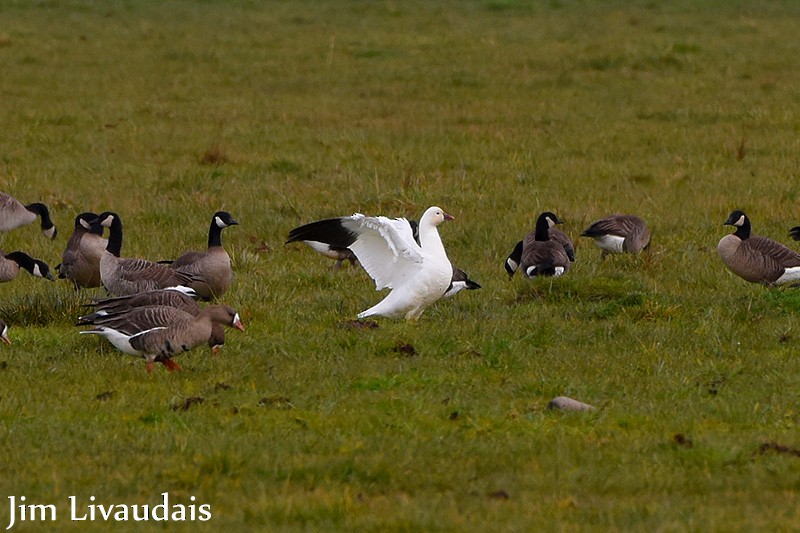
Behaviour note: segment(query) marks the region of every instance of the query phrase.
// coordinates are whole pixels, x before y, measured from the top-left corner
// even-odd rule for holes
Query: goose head
[[[213,217],[213,221],[216,226],[220,228],[225,228],[234,225],[240,224],[232,217],[230,213],[223,211],[217,211]]]
[[[549,240],[549,229],[556,225],[564,222],[556,216],[554,213],[547,211],[540,214],[537,220],[535,231],[535,239],[538,241],[545,241]]]
[[[744,240],[749,237],[751,229],[751,225],[748,217],[742,210],[734,210],[723,224],[733,226],[737,229],[733,234]]]
[[[85,212],[78,215],[75,219],[75,230],[83,230],[89,233],[100,235],[102,235],[103,227],[99,223],[95,222],[98,218],[97,213]]]
[[[225,305],[212,305],[205,308],[200,314],[205,314],[214,322],[225,325],[234,327],[242,331],[246,331],[239,316],[238,312],[229,306]]]
[[[95,221],[92,221],[92,223],[96,223],[103,227],[107,228],[111,228],[114,224],[121,224],[120,218],[117,214],[113,212],[108,211],[100,214]]]
[[[420,220],[420,226],[437,226],[445,221],[455,220],[453,216],[445,212],[440,208],[436,206],[432,206],[427,209]]]
[[[22,268],[28,271],[31,275],[54,281],[55,279],[52,274],[48,265],[42,261],[31,257],[25,253],[20,251],[16,251],[5,255],[5,258],[15,262]]]

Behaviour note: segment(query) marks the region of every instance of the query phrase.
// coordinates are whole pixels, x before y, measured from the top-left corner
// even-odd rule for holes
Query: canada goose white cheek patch
[[[227,227],[227,225],[219,216],[215,217],[215,223],[218,227],[223,228]]]
[[[79,222],[81,226],[88,230],[91,229],[91,225],[86,221],[82,219],[78,221]]]
[[[56,235],[56,228],[57,227],[53,226],[43,231],[44,235],[48,238],[50,239],[54,239]]]
[[[733,224],[738,227],[744,225],[745,220],[745,216],[743,215]]]
[[[37,277],[43,277],[40,268],[38,264],[35,264],[32,271],[33,275]]]

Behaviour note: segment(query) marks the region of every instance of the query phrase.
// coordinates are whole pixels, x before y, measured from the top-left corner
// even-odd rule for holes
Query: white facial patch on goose
[[[44,235],[49,239],[53,239],[55,237],[56,229],[56,228],[57,227],[53,226],[49,228],[44,230],[43,231]]]
[[[81,226],[88,230],[91,229],[91,226],[86,220],[80,219],[79,222]]]
[[[218,227],[223,228],[227,227],[227,225],[219,216],[215,216],[215,223]]]
[[[596,244],[602,249],[608,252],[615,253],[623,253],[624,237],[613,235],[603,235],[595,238]]]
[[[38,264],[34,264],[34,266],[32,270],[32,274],[37,277],[43,277],[40,268]]]
[[[101,223],[102,226],[106,227],[110,227],[113,223],[114,217],[113,215],[108,215]]]
[[[735,226],[739,227],[743,225],[744,225],[745,217],[743,214],[734,224]]]
[[[519,266],[519,263],[510,258],[507,258],[506,263],[509,269],[512,271],[516,272]]]
[[[552,218],[548,217],[546,217],[547,223],[548,221],[548,226],[552,228],[553,227],[557,224],[556,223]]]

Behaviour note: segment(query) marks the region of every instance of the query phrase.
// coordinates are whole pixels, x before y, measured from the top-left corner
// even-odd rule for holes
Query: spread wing
[[[386,217],[369,217],[357,214],[342,220],[342,225],[357,235],[356,239],[349,247],[355,254],[359,262],[376,283],[376,290],[387,288],[391,289],[401,285],[421,270],[424,258],[420,247],[414,239],[412,227],[406,219],[390,219]]]

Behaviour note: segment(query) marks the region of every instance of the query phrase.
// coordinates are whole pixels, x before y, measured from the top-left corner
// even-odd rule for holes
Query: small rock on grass
[[[593,406],[564,396],[559,396],[550,401],[546,407],[551,410],[556,409],[566,411],[593,411],[597,409]]]

